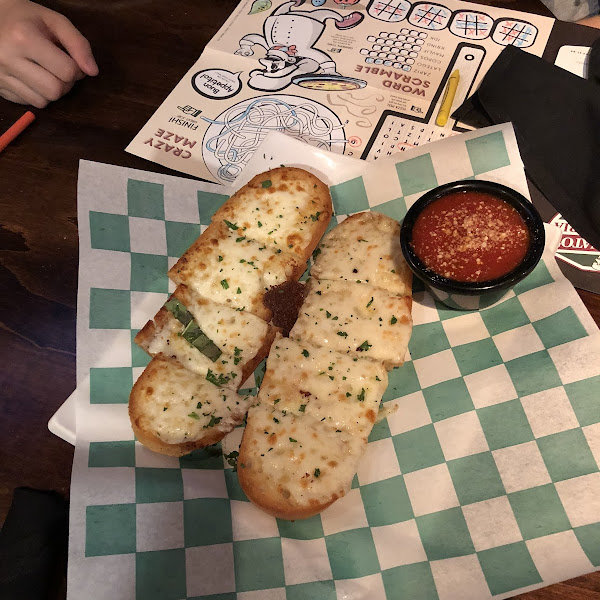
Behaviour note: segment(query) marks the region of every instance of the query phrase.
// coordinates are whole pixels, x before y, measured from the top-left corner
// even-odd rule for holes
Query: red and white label
[[[562,237],[556,253],[557,257],[578,269],[591,272],[600,272],[600,251],[590,244],[577,233],[558,212],[550,221],[549,223],[556,226],[562,230]]]

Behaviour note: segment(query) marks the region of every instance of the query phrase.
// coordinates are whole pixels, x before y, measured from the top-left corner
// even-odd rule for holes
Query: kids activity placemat
[[[437,121],[443,106],[451,114],[475,89],[500,52],[511,44],[541,57],[555,23],[554,18],[454,0],[423,2],[419,0],[372,0],[362,3],[328,0],[242,0],[196,61],[128,146],[127,151],[184,173],[229,185],[237,178],[269,132],[279,131],[316,147],[341,154],[375,160],[452,135],[457,129],[455,120]]]
[[[318,516],[293,523],[271,518],[249,503],[239,486],[236,473],[223,456],[237,448],[243,431],[240,427],[218,445],[178,459],[154,454],[135,441],[126,415],[129,389],[149,359],[133,342],[134,335],[166,299],[171,288],[166,270],[208,224],[211,215],[226,198],[219,186],[82,161],[79,182],[80,271],[77,340],[77,441],[72,480],[68,597],[118,600],[391,599],[436,600],[502,598],[598,569],[600,565],[600,333],[570,283],[563,277],[553,257],[561,232],[548,226],[548,245],[539,266],[498,304],[482,311],[462,312],[443,307],[415,282],[413,311],[414,329],[406,365],[391,372],[383,404],[399,408],[375,427],[350,493]],[[331,187],[337,222],[355,211],[378,210],[399,219],[421,194],[444,182],[464,178],[493,179],[528,193],[511,126],[500,126],[437,142],[403,155],[403,161],[379,161]],[[246,387],[260,383],[260,367]]]

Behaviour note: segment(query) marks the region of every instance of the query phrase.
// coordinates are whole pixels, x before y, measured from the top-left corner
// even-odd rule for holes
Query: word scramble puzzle
[[[376,137],[366,156],[361,157],[370,160],[376,160],[380,158],[388,157],[394,154],[453,135],[452,131],[424,123],[416,122],[396,114],[388,114],[384,118],[377,132]]]
[[[372,43],[371,49],[364,48],[360,50],[360,54],[365,56],[365,63],[372,64],[382,65],[406,71],[410,71],[427,37],[427,33],[406,28],[402,28],[399,33],[380,32],[378,37],[372,36],[367,36],[367,41]]]

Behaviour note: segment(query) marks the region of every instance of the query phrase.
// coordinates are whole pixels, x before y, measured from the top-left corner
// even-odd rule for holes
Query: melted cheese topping
[[[351,216],[329,232],[318,245],[318,254],[310,274],[318,279],[357,281],[371,284],[397,296],[411,296],[412,275],[403,257],[400,245],[400,224],[393,219],[382,214],[371,212]]]
[[[143,405],[144,425],[146,429],[154,433],[166,443],[174,444],[197,439],[206,434],[206,430],[214,427],[220,430],[229,431],[242,421],[253,398],[241,396],[232,390],[215,386],[204,378],[192,373],[174,361],[153,360],[143,373],[138,382],[141,388],[138,402]]]
[[[263,181],[253,182],[243,188],[217,212],[214,219],[226,219],[236,228],[235,232],[265,244],[304,256],[313,237],[316,222],[330,219],[331,211],[322,207],[330,204],[327,188],[319,181],[307,173],[303,173],[303,177],[297,176],[293,181],[288,178],[282,179],[285,171],[265,174]]]
[[[238,469],[250,469],[253,478],[259,488],[271,490],[281,501],[294,505],[309,505],[312,500],[321,503],[341,497],[349,490],[359,460],[366,446],[366,440],[359,436],[354,436],[344,431],[338,431],[308,415],[298,415],[286,413],[264,403],[260,403],[249,410],[247,430],[244,435],[253,440],[245,446],[244,463],[238,462]]]
[[[296,342],[287,338],[279,338],[273,344],[267,363],[267,368],[258,397],[260,402],[271,405],[281,411],[294,413],[298,416],[305,415],[335,430],[340,430],[367,439],[377,415],[381,398],[387,386],[387,372],[381,364],[367,360],[354,361],[350,356],[326,349]]]
[[[240,310],[247,310],[263,317],[266,311],[262,303],[263,294],[268,288],[286,281],[299,266],[299,261],[294,256],[274,249],[258,242],[252,241],[221,223],[211,225],[212,231],[207,230],[183,256],[169,272],[171,279],[178,284],[185,284],[197,293],[218,303]]]
[[[309,292],[300,310],[299,317],[290,333],[290,338],[332,349],[358,357],[374,359],[382,362],[388,367],[403,365],[412,329],[412,320],[410,310],[410,298],[391,296],[379,289],[366,284],[341,281],[320,281],[312,280]]]

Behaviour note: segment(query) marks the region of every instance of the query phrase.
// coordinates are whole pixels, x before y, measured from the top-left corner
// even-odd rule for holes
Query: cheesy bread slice
[[[153,358],[135,384],[130,395],[129,412],[132,427],[137,439],[151,450],[171,456],[182,456],[197,448],[214,444],[243,421],[247,411],[254,398],[250,396],[241,396],[236,391],[213,384],[204,377],[191,372],[174,359],[160,356]]]
[[[260,400],[250,408],[238,458],[238,475],[241,486],[250,499],[268,513],[279,518],[291,520],[309,517],[321,511],[348,492],[360,458],[366,446],[366,439],[332,427],[310,415],[287,412]]]
[[[313,280],[309,284],[309,291],[300,310],[298,318],[290,333],[292,339],[349,354],[354,357],[374,359],[381,362],[388,370],[403,364],[412,330],[411,297],[392,296],[380,289],[368,284],[345,281]]]
[[[316,177],[304,170],[291,167],[281,167],[256,176],[228,200],[213,216],[213,222],[223,221],[238,234],[266,245],[292,253],[299,257],[303,263],[309,258],[327,227],[332,215],[332,208],[328,187]]]
[[[376,212],[365,212],[352,215],[325,235],[315,252],[315,262],[311,269],[311,277],[322,280],[340,280],[367,283],[384,290],[395,296],[412,296],[412,273],[403,257],[400,245],[400,224],[394,219]]]
[[[364,359],[354,360],[351,356],[328,349],[278,336],[271,348],[267,362],[267,368],[259,393],[259,401],[285,412],[300,416],[305,415],[335,430],[340,430],[367,439],[378,413],[380,400],[387,386],[387,372],[380,363]]]
[[[184,286],[179,286],[169,300],[136,336],[135,341],[152,356],[162,356],[174,358],[189,370],[221,386],[238,389],[267,353],[277,330],[258,317],[246,311],[239,311],[199,296]]]
[[[326,228],[332,213],[331,199],[327,187],[304,170],[279,168],[256,177],[225,203],[210,225],[169,271],[169,278],[179,286],[166,304],[136,337],[137,343],[154,357],[132,390],[130,397],[130,415],[133,428],[139,440],[155,451],[170,455],[181,455],[219,441],[242,420],[250,401],[238,396],[235,391],[266,355],[277,330],[268,324],[272,312],[263,305],[263,297],[269,289],[289,281],[297,281],[306,268],[306,261]]]
[[[198,239],[169,271],[169,277],[177,284],[184,284],[198,294],[213,301],[235,309],[248,311],[267,321],[271,318],[270,311],[264,306],[262,301],[264,294],[269,288],[290,280],[297,280],[306,268],[305,262],[295,255],[250,239],[240,231],[231,228],[224,221],[212,223]]]

